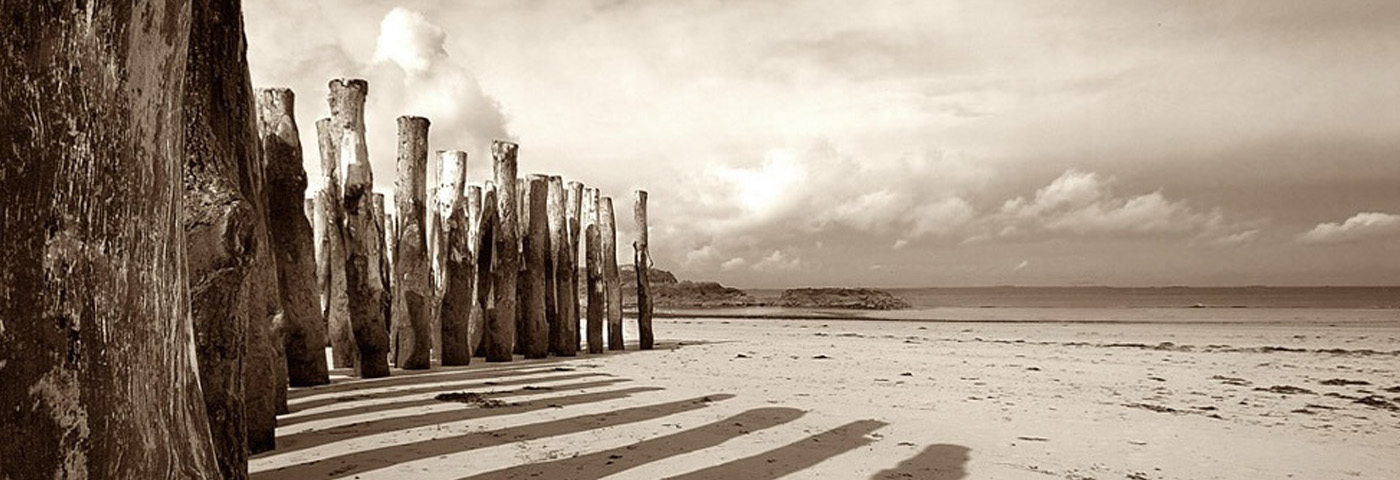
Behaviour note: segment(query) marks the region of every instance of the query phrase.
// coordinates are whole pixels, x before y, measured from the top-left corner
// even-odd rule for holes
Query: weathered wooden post
[[[440,176],[435,170],[440,168],[439,155],[429,155],[429,173],[427,181],[427,201],[425,207],[425,218],[427,226],[425,230],[425,235],[430,272],[429,279],[432,295],[429,302],[429,313],[433,357],[440,359],[441,347],[440,331],[441,327],[438,311],[442,283],[441,276],[443,267],[437,263],[440,259],[440,248],[441,224],[438,206],[437,182]]]
[[[623,350],[625,345],[623,336],[621,288],[616,253],[616,229],[612,198],[605,196],[600,198],[599,216],[605,287],[605,298],[608,338],[608,349],[613,350]]]
[[[465,151],[442,151],[438,154],[441,170],[438,202],[441,220],[439,241],[444,255],[442,280],[438,312],[440,319],[441,361],[443,365],[465,365],[470,362],[471,348],[469,341],[469,327],[470,305],[472,301],[471,280],[473,270],[468,257],[465,211],[462,195],[468,158]]]
[[[654,336],[652,325],[653,304],[651,298],[649,282],[649,271],[652,265],[649,253],[649,235],[647,213],[647,201],[648,193],[644,190],[635,190],[634,218],[637,228],[637,240],[634,244],[634,268],[636,276],[639,342],[640,350],[650,350],[654,348]]]
[[[357,352],[354,365],[355,373],[363,379],[388,376],[388,336],[384,325],[383,290],[376,249],[383,235],[374,228],[372,197],[373,174],[365,143],[363,109],[368,90],[367,82],[360,79],[339,79],[331,81],[329,99],[332,116],[332,127],[338,141],[338,151],[343,169],[344,236],[346,248],[345,274],[351,324]]]
[[[269,450],[275,445],[275,418],[286,383],[285,363],[279,357],[283,340],[272,338],[272,321],[280,312],[277,273],[269,236],[266,183],[257,132],[256,108],[244,54],[243,29],[239,2],[192,1],[189,51],[190,59],[184,72],[185,210],[184,223],[187,240],[194,247],[189,258],[192,316],[196,330],[201,379],[217,443],[221,470],[238,479],[245,475],[246,459],[240,439],[252,453]],[[234,331],[233,322],[247,324],[241,332]]]
[[[467,247],[472,272],[471,283],[471,300],[468,320],[469,342],[470,349],[474,355],[479,355],[478,351],[485,327],[482,304],[477,300],[480,296],[478,291],[481,287],[477,284],[477,258],[479,254],[481,241],[480,236],[480,225],[482,213],[482,187],[478,185],[468,185],[465,190],[464,202],[467,233]]]
[[[427,118],[405,116],[397,118],[398,138],[395,190],[396,229],[393,304],[391,338],[395,347],[395,365],[405,369],[425,369],[430,367],[431,331],[430,306],[433,296],[425,230],[427,144],[430,122]]]
[[[525,325],[531,303],[527,298],[530,293],[527,277],[524,244],[529,232],[530,219],[529,194],[528,182],[525,178],[517,177],[516,181],[517,195],[517,227],[518,249],[520,253],[520,258],[517,282],[517,312],[515,329],[516,335],[513,353],[523,355],[525,351],[525,340],[522,335],[526,329]]]
[[[345,275],[345,244],[343,228],[343,213],[338,136],[329,117],[317,121],[316,125],[323,178],[323,187],[317,193],[317,228],[321,233],[321,243],[318,249],[318,285],[325,289],[322,294],[323,316],[327,324],[328,335],[332,349],[332,367],[337,368],[349,368],[353,366],[355,354],[353,333],[350,327],[349,303]]]
[[[488,361],[497,362],[512,360],[512,351],[515,340],[515,321],[518,307],[516,285],[519,265],[516,187],[516,159],[518,144],[496,140],[492,146],[495,179],[497,187],[497,205],[498,225],[494,232],[494,263],[492,269],[494,288],[494,313],[488,321],[485,344],[485,356]]]
[[[326,331],[321,317],[319,296],[316,288],[313,232],[305,210],[307,203],[304,198],[307,180],[302,158],[302,151],[294,115],[295,95],[289,88],[258,89],[258,120],[263,158],[268,176],[269,215],[270,231],[276,259],[280,297],[284,315],[284,347],[288,377],[291,386],[302,387],[329,383],[325,351]]]
[[[114,8],[86,9],[21,2],[0,3],[6,28],[0,31],[0,50],[6,56],[0,71],[0,135],[5,161],[0,163],[0,217],[5,225],[0,231],[0,317],[4,325],[0,332],[0,428],[8,438],[0,443],[0,476],[14,478],[220,478],[197,374],[186,273],[186,246],[182,230],[183,96],[190,17],[189,3],[136,1]]]
[[[568,227],[568,246],[572,265],[569,274],[569,299],[573,304],[574,318],[567,328],[575,354],[582,341],[582,330],[579,325],[579,318],[587,315],[582,306],[586,304],[580,302],[580,285],[586,286],[586,253],[580,250],[580,246],[586,242],[585,235],[581,222],[581,211],[584,186],[580,182],[572,181],[566,185],[565,197],[565,214]],[[581,283],[580,276],[581,272],[585,281]]]
[[[550,280],[550,298],[555,314],[550,324],[550,352],[560,356],[574,356],[577,352],[577,341],[571,341],[573,333],[569,327],[570,323],[577,326],[576,293],[571,291],[573,270],[573,256],[570,250],[569,227],[566,214],[566,206],[567,200],[562,179],[558,176],[549,176],[547,205],[551,263]]]
[[[524,281],[522,285],[521,308],[524,312],[523,330],[518,333],[518,341],[522,346],[522,354],[527,358],[546,358],[549,351],[549,328],[546,310],[547,291],[546,286],[548,262],[549,236],[547,211],[548,179],[543,175],[530,175],[526,182],[529,214],[523,217],[530,222],[522,241]]]
[[[493,267],[495,260],[494,247],[496,231],[499,221],[497,210],[496,190],[493,181],[486,181],[483,186],[482,206],[476,226],[477,241],[475,255],[476,276],[474,286],[475,307],[481,310],[483,325],[481,338],[473,350],[474,356],[484,357],[489,334],[489,324],[495,316],[494,294],[495,296]]]
[[[385,196],[380,193],[373,193],[371,199],[371,210],[373,214],[373,232],[375,236],[375,242],[371,251],[371,256],[377,260],[377,271],[380,287],[380,303],[382,312],[381,317],[383,322],[382,326],[386,336],[386,348],[393,350],[387,339],[391,328],[392,308],[392,295],[391,284],[392,270],[387,248],[388,215],[385,208]]]
[[[586,227],[587,273],[587,295],[588,299],[587,314],[587,342],[589,354],[597,354],[604,352],[603,334],[605,318],[605,287],[602,264],[603,260],[600,229],[596,223]]]

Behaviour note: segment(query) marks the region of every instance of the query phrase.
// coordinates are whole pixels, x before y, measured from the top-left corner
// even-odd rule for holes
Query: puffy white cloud
[[[775,271],[792,270],[798,268],[801,264],[801,258],[787,255],[780,250],[774,250],[771,254],[753,265],[753,269],[757,271]]]
[[[1374,212],[1363,212],[1353,216],[1341,223],[1321,223],[1308,232],[1301,234],[1297,239],[1303,243],[1312,244],[1332,244],[1347,243],[1365,239],[1400,235],[1400,215]]]

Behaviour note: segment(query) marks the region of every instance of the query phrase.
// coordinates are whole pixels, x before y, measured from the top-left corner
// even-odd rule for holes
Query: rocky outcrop
[[[776,306],[802,308],[820,308],[886,310],[902,309],[911,307],[906,301],[885,291],[865,288],[801,288],[784,290]]]

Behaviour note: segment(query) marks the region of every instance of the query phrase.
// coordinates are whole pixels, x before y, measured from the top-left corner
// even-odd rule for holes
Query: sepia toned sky
[[[377,190],[392,192],[396,116],[410,113],[431,118],[430,149],[469,150],[469,182],[488,178],[490,139],[507,138],[520,142],[520,173],[557,173],[601,188],[617,201],[620,259],[631,259],[631,190],[649,190],[654,261],[681,277],[748,287],[812,286],[1107,285],[1400,285],[1400,9],[1394,0],[1122,1],[769,1],[681,0],[659,1],[245,1],[250,66],[255,86],[289,86],[299,94],[297,111],[310,177],[320,181],[313,122],[327,114],[326,82],[343,75],[371,80],[366,125]]]

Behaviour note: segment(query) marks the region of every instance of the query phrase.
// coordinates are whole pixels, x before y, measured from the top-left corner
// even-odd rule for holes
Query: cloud
[[[1027,268],[1030,264],[1029,260],[1023,260],[1015,266],[1012,270],[1014,272],[1019,272]]]
[[[792,257],[779,250],[774,250],[771,254],[754,265],[753,269],[757,271],[765,271],[770,272],[775,271],[792,270],[798,268],[801,264],[801,259],[797,257]]]
[[[720,266],[722,270],[728,271],[740,269],[747,265],[747,261],[740,257],[736,257],[724,262],[721,266]]]
[[[1336,223],[1322,223],[1298,237],[1299,241],[1306,244],[1337,244],[1354,242],[1365,239],[1400,235],[1400,215],[1374,212],[1356,214],[1340,224]]]

